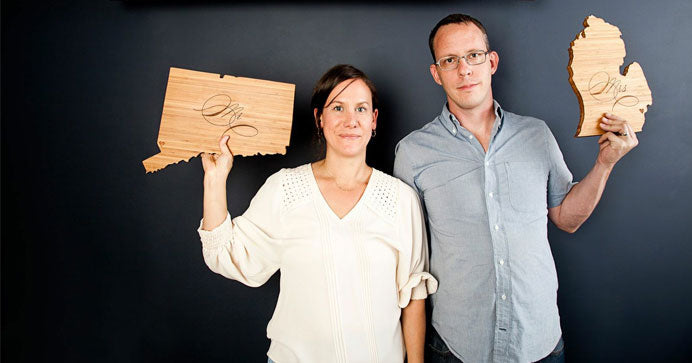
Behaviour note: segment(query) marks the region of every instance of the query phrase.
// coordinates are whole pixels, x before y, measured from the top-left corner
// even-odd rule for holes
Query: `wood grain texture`
[[[259,154],[285,154],[286,148],[289,144],[293,113],[295,85],[286,83],[201,72],[171,67],[170,70],[157,143],[161,152],[143,161],[146,172],[154,172],[174,163],[185,161],[203,152],[220,153],[218,143],[221,136],[230,135],[229,144],[234,155],[247,156]]]
[[[623,64],[626,53],[620,30],[602,19],[591,15],[584,20],[584,29],[571,44],[569,51],[570,59],[568,66],[569,80],[580,104],[581,118],[575,137],[600,135],[605,132],[599,128],[600,119],[604,113],[612,113],[625,118],[636,132],[641,131],[645,121],[645,113],[652,102],[652,95],[641,67],[636,61],[627,66],[621,75],[620,68]]]

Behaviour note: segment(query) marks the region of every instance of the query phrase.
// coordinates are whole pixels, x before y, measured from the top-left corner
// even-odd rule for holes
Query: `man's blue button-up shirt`
[[[439,281],[438,292],[431,297],[433,309],[432,324],[453,353],[464,362],[532,362],[547,356],[559,341],[561,331],[556,298],[558,285],[555,267],[547,237],[547,209],[560,205],[574,183],[554,137],[545,123],[535,118],[520,116],[503,110],[495,103],[496,116],[487,153],[476,138],[451,114],[446,105],[436,119],[401,140],[397,146],[394,174],[418,191],[426,209],[431,245],[431,272]]]

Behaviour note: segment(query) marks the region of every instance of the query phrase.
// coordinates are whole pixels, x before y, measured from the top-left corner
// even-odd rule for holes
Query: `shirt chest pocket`
[[[542,164],[538,162],[525,162],[506,162],[507,182],[509,193],[510,204],[515,211],[522,212],[536,212],[543,213],[547,208],[547,181],[548,175]]]

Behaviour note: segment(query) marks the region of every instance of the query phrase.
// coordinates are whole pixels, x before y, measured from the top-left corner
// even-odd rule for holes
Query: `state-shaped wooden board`
[[[229,146],[234,155],[249,156],[259,154],[284,154],[289,143],[293,114],[295,88],[294,84],[208,73],[171,67],[169,75],[157,143],[161,152],[143,161],[146,172],[154,172],[179,161],[187,161],[203,152],[212,153],[219,153],[219,139],[224,135],[229,135]]]
[[[636,61],[625,68],[622,75],[620,71],[626,53],[620,30],[602,19],[591,15],[584,20],[584,31],[579,33],[569,49],[570,61],[567,68],[570,76],[570,83],[579,100],[581,112],[581,119],[575,137],[599,135],[606,133],[599,127],[600,119],[604,113],[613,113],[625,119],[636,132],[641,131],[645,121],[645,113],[652,102],[652,95],[641,67]]]

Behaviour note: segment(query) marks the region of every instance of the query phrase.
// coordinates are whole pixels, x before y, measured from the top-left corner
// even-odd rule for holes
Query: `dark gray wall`
[[[169,66],[296,83],[294,127],[287,155],[237,159],[228,184],[231,214],[241,214],[265,178],[282,167],[293,167],[312,160],[309,98],[312,85],[325,70],[337,63],[352,63],[370,75],[380,90],[382,102],[377,140],[368,153],[371,165],[391,173],[395,142],[439,114],[444,95],[429,75],[428,31],[449,12],[467,12],[480,18],[489,29],[491,45],[500,55],[499,70],[493,80],[496,99],[509,111],[541,117],[550,125],[577,180],[592,167],[598,149],[595,138],[573,139],[580,110],[567,78],[568,48],[586,16],[593,13],[620,27],[627,47],[626,62],[639,61],[655,97],[638,147],[619,163],[592,218],[573,236],[551,227],[550,238],[560,280],[559,300],[569,362],[627,361],[687,361],[692,353],[692,244],[691,229],[692,127],[688,109],[691,98],[692,4],[689,0],[653,1],[504,1],[431,2],[427,5],[388,2],[327,5],[318,2],[284,5],[267,2],[171,2],[65,1],[45,4],[3,0],[2,6],[2,361],[152,362],[195,361],[263,362],[268,343],[264,333],[278,293],[277,275],[261,288],[251,289],[211,273],[203,263],[196,228],[202,213],[202,171],[198,158],[146,176],[141,161],[154,153]]]

